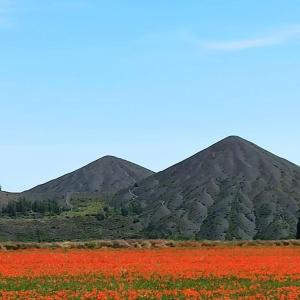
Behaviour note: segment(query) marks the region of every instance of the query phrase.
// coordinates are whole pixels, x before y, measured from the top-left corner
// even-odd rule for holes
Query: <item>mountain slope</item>
[[[0,191],[0,209],[3,206],[7,205],[8,202],[17,200],[20,196],[20,193],[12,193],[4,191]]]
[[[111,156],[105,156],[75,171],[43,184],[37,186],[29,190],[22,193],[22,195],[30,199],[65,198],[71,197],[73,193],[85,193],[108,194],[113,194],[120,190],[132,185],[136,182],[141,180],[153,174],[153,172],[140,166],[125,160]]]
[[[140,216],[146,233],[154,237],[182,237],[208,239],[271,239],[294,238],[296,234],[300,201],[300,167],[272,154],[250,142],[238,137],[232,136],[221,141],[185,160],[165,170],[143,180],[129,191],[125,190],[116,195],[112,202],[114,206],[129,206],[133,202],[138,202],[142,212]]]

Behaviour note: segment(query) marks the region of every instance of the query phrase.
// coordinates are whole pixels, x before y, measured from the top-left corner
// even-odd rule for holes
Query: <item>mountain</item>
[[[35,187],[22,193],[22,195],[29,199],[35,200],[39,200],[55,198],[70,198],[74,193],[95,194],[99,195],[107,194],[111,195],[122,189],[126,188],[147,177],[153,174],[153,172],[138,165],[116,157],[110,156],[105,156],[77,170],[53,180]]]
[[[267,151],[248,141],[236,136],[230,136],[206,149],[183,161],[163,171],[148,177],[129,189],[119,192],[112,201],[112,205],[116,207],[127,207],[138,204],[140,208],[140,218],[146,235],[150,237],[194,238],[203,239],[276,239],[295,238],[299,216],[300,196],[300,167]]]
[[[153,172],[142,167],[125,160],[111,156],[105,156],[75,171],[21,193],[0,192],[0,241],[50,241],[96,239],[143,238],[140,234],[142,228],[135,214],[124,213],[124,211],[114,210],[109,206],[108,202],[112,195],[122,189],[127,189],[146,177],[151,176]]]
[[[244,239],[282,239],[295,238],[297,234],[297,224],[300,232],[299,220],[300,196],[300,167],[279,157],[240,137],[231,136],[167,169],[156,174],[133,163],[111,156],[106,156],[75,171],[19,194],[15,193],[0,192],[0,207],[3,215],[0,214],[0,240],[44,241],[123,238],[179,238],[223,240]],[[70,208],[59,210],[50,200],[57,199],[62,208]],[[23,199],[16,201],[20,197],[24,197],[28,200],[41,200],[30,204]]]

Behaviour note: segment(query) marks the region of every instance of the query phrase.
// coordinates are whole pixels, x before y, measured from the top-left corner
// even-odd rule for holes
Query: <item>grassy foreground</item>
[[[0,299],[7,299],[178,299],[300,299],[300,247],[290,246],[253,246],[245,245],[243,247],[231,245],[229,247],[219,246],[145,249],[71,249],[64,248],[50,249],[28,249],[16,251],[0,251]]]
[[[300,285],[299,281],[287,278],[279,281],[271,278],[263,281],[229,277],[219,278],[215,277],[191,279],[186,279],[160,278],[156,276],[150,279],[138,278],[133,280],[129,280],[125,277],[117,279],[113,277],[109,278],[93,275],[95,276],[78,276],[42,277],[31,279],[25,277],[10,279],[0,278],[0,294],[3,299],[242,299],[299,299],[300,291]]]
[[[70,241],[60,242],[0,242],[0,250],[10,250],[33,249],[90,249],[113,248],[137,248],[142,249],[175,247],[176,248],[192,248],[215,247],[245,247],[252,246],[256,247],[261,246],[300,246],[300,240],[252,240],[220,241],[213,241],[209,240],[203,241],[180,241],[157,239],[150,240],[138,239],[129,239],[125,240],[120,239],[116,240],[93,240],[73,242]]]

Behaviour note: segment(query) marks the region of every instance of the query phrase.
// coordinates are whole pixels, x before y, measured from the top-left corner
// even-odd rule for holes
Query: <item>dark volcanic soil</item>
[[[114,206],[128,205],[133,201],[140,201],[143,211],[141,215],[146,233],[153,237],[179,237],[209,239],[272,239],[295,238],[299,213],[300,197],[300,167],[272,154],[252,143],[238,137],[232,136],[221,141],[185,160],[140,182],[138,187],[133,189],[129,192],[125,190],[118,194],[113,201]]]

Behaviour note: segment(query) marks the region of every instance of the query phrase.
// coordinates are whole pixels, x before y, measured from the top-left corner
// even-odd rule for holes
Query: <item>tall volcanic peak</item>
[[[61,197],[65,197],[73,193],[94,193],[92,192],[100,193],[113,194],[120,190],[132,185],[137,182],[153,174],[153,172],[138,165],[128,161],[112,156],[105,156],[79,169],[70,173],[33,188],[22,193],[27,197],[33,199],[39,199]]]
[[[267,151],[248,141],[238,137],[230,136],[185,160],[140,182],[138,186],[130,190],[119,193],[113,200],[115,206],[127,206],[133,201],[138,201],[143,211],[141,215],[145,230],[151,237],[183,237],[207,239],[254,239],[258,238],[267,239],[292,238],[296,237],[296,232],[300,202],[300,167]]]

